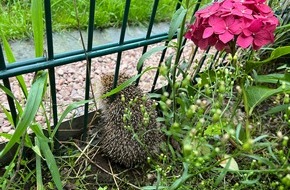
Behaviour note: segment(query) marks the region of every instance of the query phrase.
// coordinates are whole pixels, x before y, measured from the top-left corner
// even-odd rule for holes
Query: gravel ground
[[[59,117],[70,103],[79,101],[84,99],[85,89],[85,79],[86,63],[85,61],[81,61],[55,68],[56,74],[56,82],[58,110]],[[98,93],[98,82],[103,73],[114,72],[117,54],[109,55],[93,59],[92,62],[91,78],[94,95]],[[137,48],[139,49],[130,50],[123,52],[122,57],[120,71],[128,74],[132,76],[137,73],[136,69],[136,65],[142,53],[142,48]],[[144,92],[148,92],[151,88],[155,76],[156,70],[151,70],[142,76],[140,82],[140,86]],[[18,84],[16,78],[11,78],[11,85],[13,93],[20,103],[24,106],[25,102],[24,97]],[[12,134],[14,129],[7,120],[5,114],[0,112],[0,132]],[[147,60],[145,61],[144,68],[151,66],[158,66],[161,53],[156,53]],[[45,106],[48,115],[50,117],[51,109],[49,93],[46,93],[46,96],[43,102]],[[183,58],[188,60],[192,49],[192,44],[191,42],[186,45],[183,55]],[[36,121],[40,123],[45,127],[44,111],[40,109],[36,117]],[[69,119],[76,115],[83,115],[83,107],[80,107],[66,117],[66,119]],[[9,108],[8,105],[6,96],[1,90],[0,95],[0,101],[5,108]],[[27,84],[31,84],[33,74],[29,74],[23,75]],[[156,88],[160,88],[166,84],[165,80],[159,77]],[[167,57],[175,51],[169,49],[166,55]],[[157,46],[162,44],[157,44],[149,46],[148,50],[153,47]],[[200,52],[196,57],[197,61],[203,52]],[[6,141],[6,139],[0,136],[0,142]],[[91,106],[91,110],[95,110],[95,106]]]

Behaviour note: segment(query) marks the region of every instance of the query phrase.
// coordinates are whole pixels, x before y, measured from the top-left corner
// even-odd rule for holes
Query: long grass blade
[[[1,104],[0,103],[0,107],[1,107],[3,112],[6,116],[6,117],[9,122],[10,123],[12,123],[10,124],[14,123],[11,113]]]
[[[177,189],[188,179],[192,176],[192,174],[188,174],[188,170],[189,164],[187,163],[183,163],[183,166],[184,170],[182,176],[178,179],[170,186],[169,190],[173,190]]]
[[[15,62],[16,60],[13,53],[11,48],[9,44],[4,35],[2,35],[3,45],[6,55],[8,62],[11,63]],[[28,92],[26,84],[22,75],[18,75],[20,76],[16,76],[18,82],[20,86],[25,97],[26,98],[27,98]]]
[[[149,67],[147,68],[141,73],[134,76],[122,83],[118,86],[105,94],[101,96],[101,98],[105,98],[113,95],[119,92],[129,86],[145,73],[150,70],[157,69],[157,67]]]
[[[41,158],[40,156],[36,154],[36,178],[37,190],[43,190],[44,188],[42,178],[41,162]],[[37,137],[35,137],[35,143],[37,147],[40,147],[40,143]]]
[[[40,137],[40,145],[41,151],[44,157],[51,174],[55,185],[58,190],[62,190],[62,184],[60,175],[59,170],[56,163],[54,155],[53,155],[49,145],[46,141],[43,141]]]
[[[24,133],[31,123],[35,117],[36,114],[42,100],[43,93],[47,80],[47,72],[40,72],[36,78],[36,79],[32,86],[29,94],[27,100],[26,105],[24,109],[23,114],[20,118],[20,119],[17,125],[14,133],[12,137],[9,142],[5,145],[4,149],[0,152],[0,158],[4,156],[14,145],[20,138]]]
[[[69,113],[73,110],[79,107],[80,106],[85,104],[91,101],[92,100],[85,100],[77,102],[76,102],[69,105],[62,114],[58,122],[50,136],[50,138],[54,138],[55,135],[60,125],[67,115]]]
[[[16,105],[17,110],[19,115],[22,115],[23,111],[22,107],[16,98],[10,90],[1,84],[0,85],[0,89],[4,92],[9,96],[14,99],[14,101]]]
[[[159,47],[155,47],[151,49],[142,55],[137,64],[137,70],[140,70],[143,65],[145,60],[151,56],[151,55],[160,51],[162,51],[167,47],[165,46],[157,46]]]
[[[43,16],[43,5],[42,0],[32,0],[31,5],[32,22],[32,26],[34,38],[35,48],[35,55],[36,57],[40,57],[43,56],[43,35],[44,31]]]

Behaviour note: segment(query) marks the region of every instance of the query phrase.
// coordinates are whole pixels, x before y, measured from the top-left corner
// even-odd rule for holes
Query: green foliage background
[[[0,2],[0,26],[2,34],[8,39],[15,39],[31,37],[32,35],[31,13],[30,8],[31,4],[31,0],[6,0]],[[95,28],[101,29],[108,27],[117,27],[121,25],[123,17],[123,13],[125,4],[125,0],[104,0],[100,1],[96,1],[95,18]],[[76,29],[78,25],[75,12],[75,5],[74,0],[51,0],[53,31],[59,31],[72,29]],[[145,25],[149,22],[154,0],[146,0],[140,1],[136,0],[132,0],[131,3],[129,15],[129,24],[134,25]],[[175,8],[176,1],[168,0],[160,0],[155,20],[157,22],[170,20]],[[89,5],[89,0],[75,0],[79,14],[79,18],[82,29],[86,29],[88,23]]]

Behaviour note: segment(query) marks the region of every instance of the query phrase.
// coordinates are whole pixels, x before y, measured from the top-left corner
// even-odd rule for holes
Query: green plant
[[[10,163],[5,173],[1,178],[2,189],[9,188],[9,187],[15,178],[20,168],[23,157],[22,155],[24,146],[34,151],[36,159],[36,184],[37,188],[42,189],[44,187],[42,179],[43,179],[42,168],[42,159],[45,159],[47,166],[50,170],[51,176],[57,189],[62,189],[62,183],[57,165],[52,151],[53,138],[60,124],[69,112],[87,101],[70,105],[65,111],[55,128],[51,131],[50,126],[50,122],[45,113],[47,127],[50,135],[49,138],[45,136],[41,124],[35,122],[35,117],[37,112],[40,107],[44,110],[44,105],[42,104],[43,96],[46,92],[47,80],[48,76],[46,71],[39,71],[35,76],[29,92],[22,76],[17,76],[17,79],[26,99],[26,105],[22,106],[9,90],[1,85],[0,88],[15,101],[19,119],[18,117],[17,123],[13,123],[12,116],[1,104],[3,110],[11,124],[15,126],[15,131],[12,135],[0,134],[9,140],[2,151],[0,153],[0,157],[3,157],[15,144],[19,144],[13,160]],[[43,56],[43,16],[42,1],[37,0],[33,0],[31,4],[32,20],[33,30],[35,42],[36,57]],[[4,35],[2,33],[2,39],[4,43],[4,48],[6,52],[8,60],[12,64],[15,60],[12,51]],[[26,133],[29,128],[35,133],[34,144],[29,134]],[[11,180],[9,180],[9,175],[12,175]],[[18,159],[16,159],[18,155]]]
[[[142,56],[138,64],[139,68],[146,58],[156,52],[168,48],[174,48],[176,52],[168,57],[159,69],[160,75],[168,80],[168,86],[163,88],[163,94],[154,96],[160,98],[159,105],[163,115],[158,119],[165,124],[164,130],[168,138],[164,152],[168,159],[164,162],[151,162],[152,168],[156,171],[157,179],[156,185],[143,187],[146,189],[188,189],[193,185],[198,189],[206,189],[211,188],[220,189],[267,188],[274,189],[278,188],[283,189],[289,188],[287,178],[290,151],[288,147],[289,141],[289,128],[287,123],[289,116],[289,104],[288,67],[284,66],[285,72],[266,75],[258,75],[255,70],[281,57],[289,54],[289,46],[277,47],[276,43],[280,45],[287,41],[280,36],[289,31],[288,24],[278,27],[276,31],[276,40],[272,48],[263,48],[258,51],[237,49],[231,44],[230,49],[232,54],[222,63],[217,60],[225,54],[220,52],[219,57],[208,55],[206,62],[202,59],[195,62],[181,58],[179,53],[184,48],[183,44],[185,31],[184,22],[187,13],[188,1],[185,1],[180,9],[176,11],[170,26],[169,41],[177,30],[177,42],[171,41],[167,47],[157,47]],[[280,96],[278,105],[265,114],[259,113],[262,106],[276,94]],[[281,122],[268,124],[268,121],[276,117],[270,114],[279,113],[284,110],[286,123],[282,120]],[[268,129],[274,125],[279,128],[273,132]],[[193,33],[193,37],[200,41],[202,37]],[[179,169],[167,171],[169,165]],[[202,72],[196,74],[195,70],[203,67]],[[181,163],[189,165],[180,167]],[[266,59],[264,53],[267,49]],[[258,59],[263,55],[264,59]],[[271,186],[267,187],[268,182]],[[179,149],[176,144],[180,145]]]

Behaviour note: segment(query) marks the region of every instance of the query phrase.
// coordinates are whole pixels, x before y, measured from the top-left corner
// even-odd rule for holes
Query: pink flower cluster
[[[196,19],[194,23],[190,25],[185,35],[186,38],[192,40],[196,45],[202,49],[205,49],[209,46],[215,46],[219,51],[224,49],[229,50],[229,43],[233,42],[243,48],[248,48],[250,45],[256,50],[267,44],[274,42],[274,32],[279,23],[278,19],[275,17],[273,12],[269,6],[265,4],[265,0],[224,0],[220,2],[215,2],[211,5],[195,13]]]

